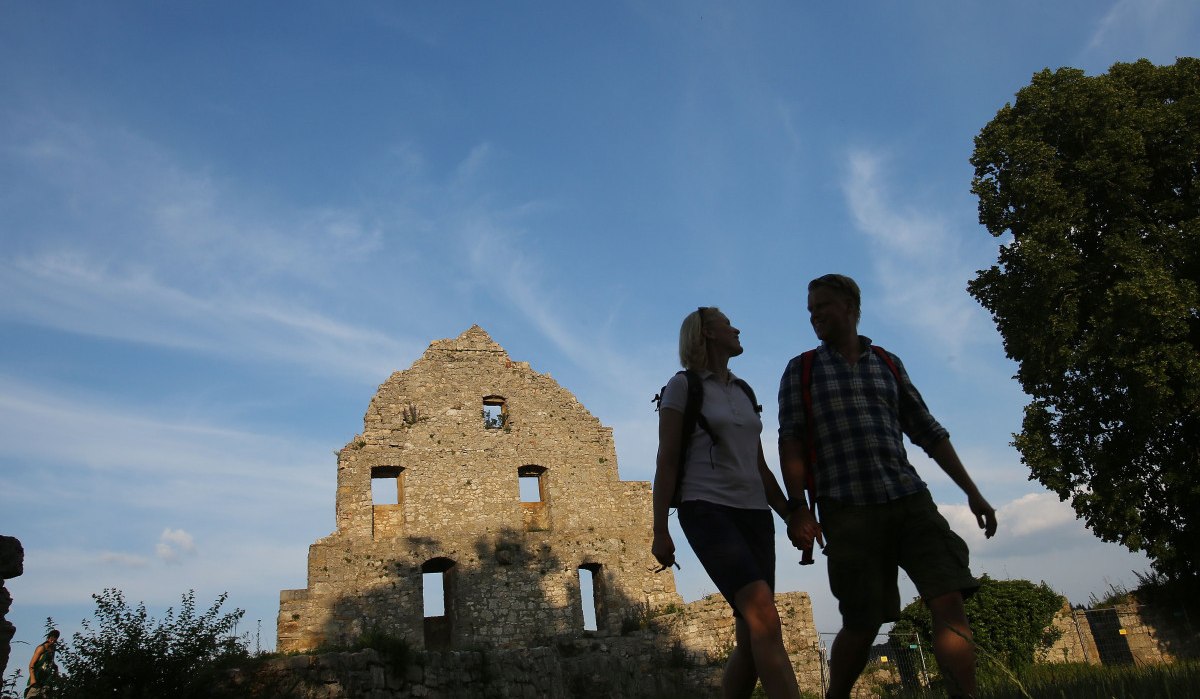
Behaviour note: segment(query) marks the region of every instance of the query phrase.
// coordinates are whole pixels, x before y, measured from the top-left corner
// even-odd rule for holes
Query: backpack
[[[691,437],[698,425],[709,436],[714,446],[718,445],[719,439],[711,429],[701,410],[703,402],[703,380],[697,371],[689,369],[680,371],[675,375],[683,374],[687,380],[687,397],[683,413],[682,436],[680,446],[676,484],[669,505],[678,509],[680,500],[687,453]],[[762,414],[763,407],[758,403],[753,390],[744,380],[735,377],[733,382],[746,394],[757,414]],[[655,411],[659,411],[666,385],[651,400],[656,404]]]
[[[801,354],[801,381],[802,397],[806,426],[806,443],[808,448],[805,487],[808,500],[816,517],[816,487],[815,476],[816,448],[814,433],[811,389],[812,371],[816,350],[812,349]],[[882,347],[871,345],[871,350],[881,358],[899,384],[901,381],[899,371],[891,357]],[[811,547],[802,552],[801,565],[814,563]]]

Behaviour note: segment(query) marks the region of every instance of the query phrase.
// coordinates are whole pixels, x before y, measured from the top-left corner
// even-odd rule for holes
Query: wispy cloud
[[[388,274],[372,286],[368,274],[346,276],[351,269],[374,270],[384,246],[383,220],[396,232],[419,222],[400,205],[385,215],[319,206],[298,212],[262,204],[206,173],[192,171],[172,161],[169,152],[121,128],[68,122],[50,117],[34,125],[31,119],[7,121],[15,129],[1,145],[11,157],[6,167],[19,187],[35,186],[46,214],[35,229],[18,209],[0,200],[0,222],[9,254],[0,267],[0,317],[74,333],[189,350],[252,361],[289,362],[317,373],[373,381],[393,369],[398,357],[413,357],[421,345],[339,317],[336,309],[359,307],[350,301],[357,294],[385,294],[416,257],[409,247],[393,244],[386,252]]]
[[[10,460],[23,477],[14,479],[13,488],[19,484],[42,491],[23,493],[33,501],[75,502],[87,491],[85,501],[114,506],[191,510],[199,497],[219,497],[221,502],[251,501],[265,493],[306,499],[329,485],[320,460],[329,453],[329,446],[287,436],[249,432],[180,418],[174,420],[152,413],[152,406],[137,410],[78,391],[54,392],[0,374],[0,459]],[[62,425],[70,425],[70,439],[62,438]]]
[[[116,566],[124,568],[144,568],[148,565],[148,561],[145,557],[134,554],[108,551],[100,554],[98,558],[99,562],[103,564]]]
[[[956,238],[946,222],[937,216],[894,204],[891,199],[896,195],[888,190],[889,176],[885,157],[862,150],[852,150],[847,155],[843,192],[857,228],[870,239],[872,261],[884,292],[882,302],[890,315],[897,315],[916,326],[932,341],[945,346],[948,354],[960,355],[965,348],[977,341],[986,326],[986,319],[964,290],[971,268],[959,255]]]
[[[1194,55],[1195,32],[1200,21],[1200,6],[1190,0],[1117,0],[1098,22],[1086,48],[1088,53],[1096,56],[1115,57],[1128,61],[1142,56],[1158,63],[1172,63],[1177,55]]]

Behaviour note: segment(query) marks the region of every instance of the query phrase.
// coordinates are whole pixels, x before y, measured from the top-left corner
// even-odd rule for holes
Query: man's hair
[[[52,629],[46,634],[46,638],[58,638],[60,635],[60,631],[56,629]]]
[[[707,340],[703,333],[705,320],[710,318],[720,310],[714,306],[702,306],[685,317],[680,328],[679,343],[679,354],[680,362],[683,368],[696,370],[707,369]]]
[[[857,321],[861,315],[861,292],[856,282],[848,276],[839,274],[826,274],[811,281],[808,286],[809,293],[818,288],[828,288],[840,294],[849,301],[854,312]]]

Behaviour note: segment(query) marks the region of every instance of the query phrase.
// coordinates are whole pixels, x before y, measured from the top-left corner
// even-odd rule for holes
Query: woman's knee
[[[745,621],[749,631],[752,635],[773,634],[781,634],[781,622],[774,601],[773,593],[765,581],[755,581],[739,590],[736,596],[739,614]]]

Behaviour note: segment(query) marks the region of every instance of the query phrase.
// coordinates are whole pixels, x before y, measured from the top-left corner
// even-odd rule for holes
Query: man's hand
[[[996,533],[997,527],[997,521],[995,511],[992,507],[981,495],[976,492],[968,497],[968,504],[971,511],[976,517],[978,526],[985,531],[985,538],[991,538]]]

